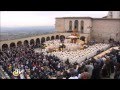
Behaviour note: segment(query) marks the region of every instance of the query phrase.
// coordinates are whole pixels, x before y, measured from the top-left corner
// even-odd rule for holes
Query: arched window
[[[46,41],[49,41],[50,39],[50,37],[48,37],[47,36]]]
[[[78,20],[75,20],[74,25],[74,30],[75,28],[78,32]]]
[[[20,41],[18,41],[17,44],[18,48],[20,46],[22,46],[22,42]]]
[[[2,50],[4,50],[8,49],[8,45],[7,44],[3,44],[2,46]]]
[[[81,21],[81,33],[84,33],[84,21]]]
[[[54,40],[54,36],[53,37],[52,35],[51,40]]]
[[[71,33],[72,29],[72,21],[69,21],[69,30]]]

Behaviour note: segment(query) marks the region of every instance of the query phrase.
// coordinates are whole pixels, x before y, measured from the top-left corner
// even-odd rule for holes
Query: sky
[[[0,11],[0,23],[1,27],[18,27],[33,26],[54,26],[55,24],[55,18],[58,17],[88,17],[86,16],[91,17],[95,18],[93,17],[99,18],[103,17],[107,15],[108,11]]]

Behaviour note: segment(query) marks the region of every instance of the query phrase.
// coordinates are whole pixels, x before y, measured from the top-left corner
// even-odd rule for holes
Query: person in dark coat
[[[98,64],[96,63],[95,62],[94,67],[92,74],[91,79],[100,79],[100,72],[101,70]]]

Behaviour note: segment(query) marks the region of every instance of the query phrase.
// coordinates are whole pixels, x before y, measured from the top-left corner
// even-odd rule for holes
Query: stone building
[[[72,32],[72,30],[77,29],[79,34],[81,35],[79,36],[82,36],[87,35],[84,37],[88,40],[92,40],[95,39],[96,41],[101,42],[103,41],[108,42],[109,39],[112,38],[116,41],[119,41],[120,39],[120,11],[109,11],[107,16],[100,18],[84,17],[60,17],[56,18],[55,27],[58,33],[59,32],[63,32],[61,33],[68,32]]]
[[[24,38],[12,40],[2,41],[0,41],[0,49],[13,47],[16,46],[29,44],[28,45],[39,43],[43,43],[43,42],[55,39],[60,39],[60,37],[66,37],[72,34],[71,33],[75,28],[78,31],[79,35],[79,39],[84,38],[86,42],[91,40],[95,40],[99,42],[106,41],[104,42],[108,42],[109,39],[112,38],[116,41],[120,41],[120,11],[109,11],[107,16],[106,16],[102,18],[83,17],[64,17],[56,18],[55,24],[55,28],[57,32],[51,34],[35,36]]]

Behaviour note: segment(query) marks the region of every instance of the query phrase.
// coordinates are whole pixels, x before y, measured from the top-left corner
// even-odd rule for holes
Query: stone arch
[[[64,34],[63,36],[62,34],[60,37],[60,40],[64,40],[65,38]]]
[[[42,45],[45,41],[45,37],[42,37],[41,40]]]
[[[59,35],[56,35],[56,39],[59,39],[60,38]]]
[[[60,36],[60,41],[63,42],[64,42],[65,38],[65,36],[63,35]]]
[[[8,49],[8,44],[3,44],[2,46],[2,50]]]
[[[51,40],[54,40],[54,36],[51,36]]]
[[[72,30],[72,21],[69,21],[69,32],[73,31]]]
[[[36,45],[40,44],[40,39],[38,37],[36,40]]]
[[[78,32],[78,24],[79,24],[78,20],[75,20],[74,23],[74,30],[75,28]]]
[[[35,43],[34,39],[31,39],[30,41],[30,45],[34,45]]]
[[[15,43],[13,42],[11,43],[10,44],[10,48],[15,47],[16,47]]]
[[[29,44],[28,40],[25,40],[24,42],[24,46],[29,46]]]
[[[84,21],[82,19],[81,24],[81,30],[80,28],[82,34],[83,32],[84,34]]]
[[[46,41],[49,41],[50,39],[49,35],[46,39]]]
[[[22,46],[22,41],[18,41],[17,44],[17,46]]]
[[[80,39],[80,40],[85,41],[86,37],[85,36],[81,36]]]

